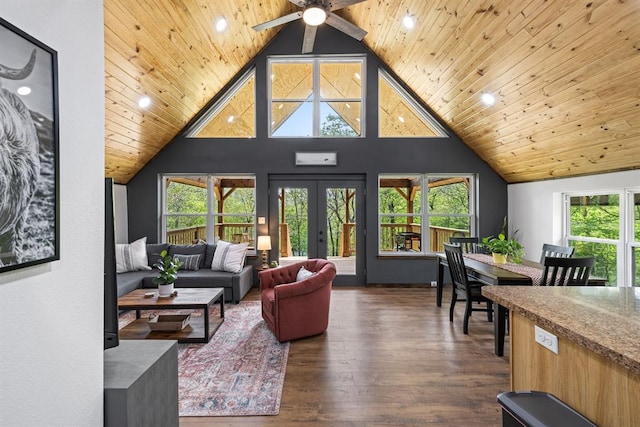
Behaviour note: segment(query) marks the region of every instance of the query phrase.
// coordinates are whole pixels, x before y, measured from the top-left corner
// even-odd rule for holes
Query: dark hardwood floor
[[[435,288],[409,287],[333,287],[329,330],[320,336],[295,341],[291,344],[279,416],[257,417],[182,417],[179,425],[187,427],[220,425],[229,426],[425,426],[501,426],[500,408],[496,401],[497,394],[509,388],[509,356],[501,358],[493,354],[493,324],[488,322],[485,313],[475,313],[469,323],[469,336],[462,333],[463,302],[457,305],[453,324],[448,317],[450,287],[445,290],[446,297],[441,308],[435,305]],[[260,299],[255,288],[244,298],[250,300]],[[505,352],[508,356],[508,341],[507,336]]]

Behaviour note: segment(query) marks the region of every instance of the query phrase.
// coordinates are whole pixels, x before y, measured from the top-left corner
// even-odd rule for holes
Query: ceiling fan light
[[[313,26],[317,26],[321,24],[326,20],[327,14],[325,10],[320,5],[316,4],[311,4],[304,9],[303,14],[303,19],[306,24]]]

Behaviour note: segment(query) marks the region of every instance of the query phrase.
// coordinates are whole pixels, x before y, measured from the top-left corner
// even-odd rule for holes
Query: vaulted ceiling
[[[509,183],[523,182],[639,168],[640,164],[640,0],[493,0],[368,0],[335,12],[368,32],[362,41],[375,53],[479,155]],[[106,113],[105,174],[120,183],[126,183],[201,110],[275,35],[280,27],[257,33],[250,27],[300,9],[287,0],[104,0]],[[403,28],[401,19],[409,13],[417,21],[413,30]],[[482,93],[493,93],[497,102],[487,107],[479,101]],[[222,16],[229,22],[226,32],[216,32],[215,23]],[[152,103],[146,110],[136,104],[143,95],[150,96]]]

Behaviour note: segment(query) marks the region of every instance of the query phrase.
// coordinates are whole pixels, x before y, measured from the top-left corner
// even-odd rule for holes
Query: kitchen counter
[[[579,287],[484,286],[482,291],[484,295],[515,313],[521,314],[547,330],[557,333],[578,344],[640,375],[640,288],[594,287]]]
[[[496,286],[484,286],[481,294],[510,310],[510,337],[511,390],[537,390],[551,393],[601,427],[637,426],[637,403],[640,398],[640,289],[632,288],[581,286],[567,287]],[[556,352],[546,345],[538,343],[540,336],[536,326],[557,337]]]

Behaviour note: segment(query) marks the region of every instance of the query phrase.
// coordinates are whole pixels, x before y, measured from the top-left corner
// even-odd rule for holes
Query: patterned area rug
[[[237,416],[278,415],[290,343],[280,343],[268,329],[261,316],[260,301],[242,302],[238,305],[232,304],[225,305],[225,321],[207,344],[180,344],[178,352],[179,366],[179,416]],[[120,327],[124,326],[135,317],[132,311],[120,317]],[[216,310],[211,316],[219,316]]]

